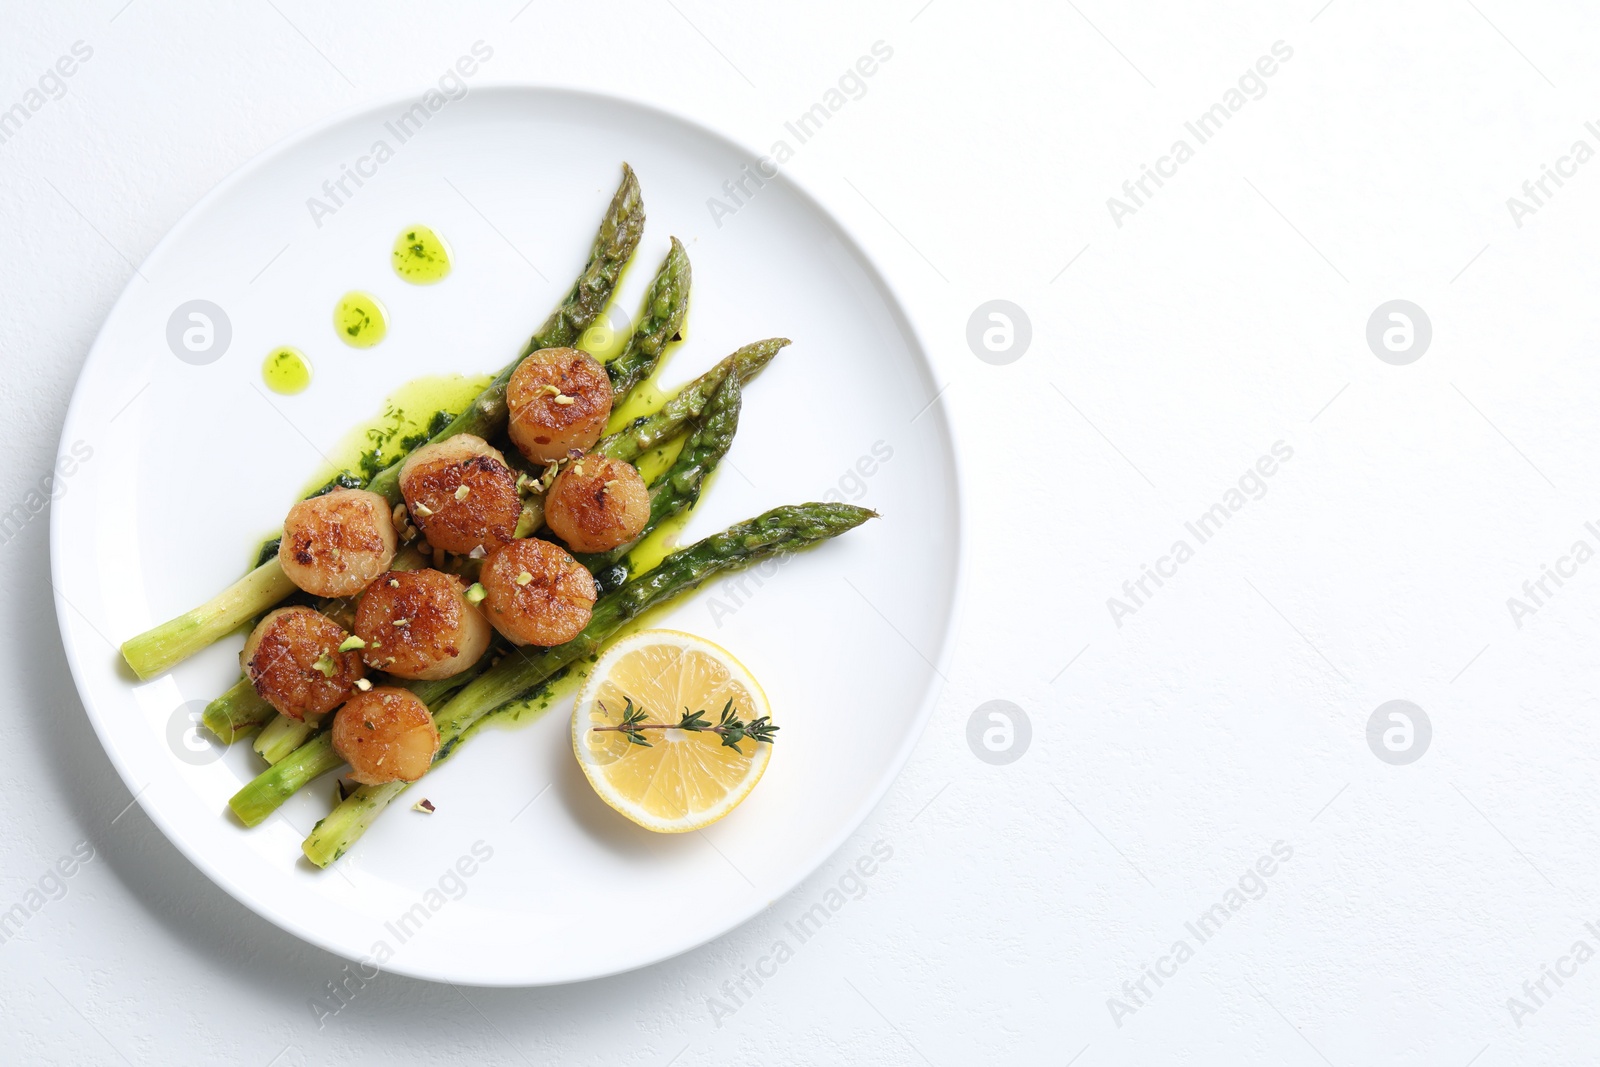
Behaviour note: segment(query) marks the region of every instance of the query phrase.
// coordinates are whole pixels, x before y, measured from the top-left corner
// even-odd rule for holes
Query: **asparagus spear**
[[[512,372],[524,357],[535,349],[573,344],[607,305],[621,272],[637,246],[645,221],[637,177],[625,163],[623,179],[603,218],[589,260],[568,295],[526,344],[518,359],[505,368],[462,414],[431,439],[435,441],[467,431],[488,438],[504,425],[506,415],[505,392]],[[124,642],[121,653],[139,678],[148,679],[165,671],[291,595],[294,589],[274,555],[211,601]],[[376,475],[367,487],[395,504],[399,502],[399,462]]]
[[[270,720],[257,736],[252,747],[269,765],[276,763],[299,747],[317,728],[317,724],[288,716],[280,713]]]
[[[607,306],[622,271],[633,254],[643,233],[644,217],[641,193],[634,171],[624,163],[624,176],[602,221],[587,263],[569,294],[527,342],[517,359],[508,364],[465,410],[429,440],[431,444],[465,432],[488,439],[504,428],[507,418],[506,394],[510,377],[523,358],[539,349],[573,345]],[[403,459],[375,476],[366,488],[386,497],[392,504],[401,502],[398,477]]]
[[[772,338],[747,345],[737,350],[683,388],[654,414],[637,418],[631,423],[597,443],[594,452],[613,458],[631,462],[651,449],[677,436],[690,421],[699,418],[717,389],[730,374],[736,375],[742,386],[754,378],[790,341],[785,338]]]
[[[204,604],[125,642],[121,650],[125,660],[141,680],[150,679],[213,643],[294,592],[295,587],[274,557]]]
[[[578,659],[592,654],[627,623],[646,611],[693,589],[715,575],[808,547],[852,529],[875,515],[870,510],[847,504],[812,503],[778,508],[709,537],[667,557],[660,565],[598,601],[589,625],[576,639],[533,655],[508,657],[473,681],[434,714],[442,742],[434,763],[447,759],[465,734],[492,711],[526,694]],[[306,857],[322,868],[339,858],[356,841],[387,804],[404,791],[408,782],[360,787],[320,821],[302,845]]]
[[[344,761],[333,749],[329,732],[322,730],[244,786],[229,800],[228,805],[246,826],[255,827],[303,786],[318,777],[344,765]]]
[[[202,723],[225,744],[231,744],[251,730],[268,722],[277,714],[270,704],[261,698],[248,678],[241,677],[230,689],[208,704],[202,715]]]
[[[650,488],[651,510],[645,529],[637,539],[604,553],[581,554],[575,557],[593,573],[622,561],[651,530],[696,504],[705,480],[727,452],[737,429],[741,405],[742,384],[738,374],[725,378],[713,393],[697,426],[668,470]]]
[[[670,249],[645,298],[639,321],[624,350],[607,364],[606,369],[612,385],[614,402],[619,403],[642,381],[656,369],[668,343],[678,339],[687,312],[691,281],[690,263],[681,242],[673,236]]]

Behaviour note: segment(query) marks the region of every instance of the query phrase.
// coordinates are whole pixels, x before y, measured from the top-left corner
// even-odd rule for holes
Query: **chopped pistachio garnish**
[[[558,393],[554,398],[554,403],[561,406],[570,406],[575,402],[573,397]]]
[[[561,395],[561,391],[559,387],[553,384],[546,384],[541,387],[540,396],[551,395],[557,396]]]
[[[471,491],[469,486],[463,484],[455,490],[454,496],[457,501],[465,501],[469,496]]]
[[[311,666],[327,678],[331,678],[337,670],[338,666],[332,657],[327,651],[323,651],[316,661]]]
[[[367,647],[366,644],[359,636],[351,635],[342,642],[339,647],[339,652],[346,652]]]
[[[486,597],[486,591],[484,587],[481,583],[475,583],[467,588],[464,594],[465,599],[470,603],[475,604],[481,603]]]
[[[514,582],[519,586],[525,586],[531,583],[533,577],[530,572],[525,570],[520,572]]]
[[[392,578],[388,581],[388,585],[393,588],[399,588],[401,582],[396,578]]]
[[[603,484],[603,488],[608,489],[618,484],[616,479],[612,479],[610,480],[606,480]]]
[[[354,683],[357,689],[363,692],[369,691],[372,687],[372,683],[365,678],[357,678]]]
[[[393,620],[392,625],[397,628],[403,628],[408,626],[410,621],[409,618],[401,618]]]
[[[435,813],[436,809],[435,805],[429,800],[425,798],[413,806],[413,810],[429,814]]]
[[[422,517],[429,517],[433,515],[433,511],[420,501],[413,506],[412,510],[415,515]]]

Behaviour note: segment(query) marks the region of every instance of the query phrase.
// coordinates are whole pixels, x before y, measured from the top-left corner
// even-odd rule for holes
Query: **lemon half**
[[[750,672],[728,650],[697,636],[679,631],[656,629],[636,632],[617,642],[594,666],[576,700],[572,722],[573,749],[581,767],[600,798],[627,818],[655,832],[676,833],[699,829],[725,816],[747,797],[768,766],[773,745],[744,738],[736,748],[724,745],[720,733],[651,728],[641,732],[650,747],[632,743],[625,732],[594,728],[618,726],[630,701],[635,711],[645,710],[648,723],[677,723],[686,712],[699,712],[714,727],[729,700],[738,719],[745,723],[770,714],[766,697]]]

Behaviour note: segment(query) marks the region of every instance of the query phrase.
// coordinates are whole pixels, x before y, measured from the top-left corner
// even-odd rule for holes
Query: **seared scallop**
[[[544,515],[547,525],[575,551],[586,553],[604,552],[637,539],[648,521],[651,506],[647,487],[636,469],[624,461],[588,454],[561,472],[548,490],[544,504]]]
[[[376,785],[399,781],[414,782],[427,772],[440,745],[439,733],[426,704],[410,691],[396,687],[380,686],[354,696],[342,706],[332,722],[331,739],[334,749],[351,767],[350,777],[363,784]]]
[[[404,463],[398,479],[410,516],[430,545],[452,553],[467,554],[480,547],[488,551],[512,539],[522,506],[517,489],[517,476],[505,463],[503,454],[475,435],[460,434],[416,450]]]
[[[280,565],[292,582],[304,591],[319,597],[349,596],[357,593],[389,567],[395,555],[397,540],[390,507],[380,495],[362,490],[338,489],[293,505],[285,520],[279,554]]]
[[[588,625],[598,590],[591,573],[557,545],[538,538],[515,540],[491,553],[485,562],[479,579],[486,593],[485,606],[490,623],[507,639],[518,645],[553,646],[573,639]]]
[[[241,665],[260,696],[279,712],[297,720],[323,715],[345,700],[365,673],[361,658],[354,652],[339,651],[350,635],[340,626],[310,607],[296,606],[274,610],[264,617],[248,637],[241,655]]]
[[[466,599],[466,584],[457,576],[430,569],[407,572],[394,572],[369,586],[356,611],[355,634],[364,644],[361,654],[367,666],[406,679],[441,679],[457,674],[474,664],[487,651],[492,629],[479,608]]]
[[[611,382],[604,367],[589,354],[574,348],[551,348],[533,352],[519,363],[508,384],[509,436],[518,449],[533,462],[546,463],[566,457],[573,450],[588,450],[599,438],[611,413],[613,398]]]

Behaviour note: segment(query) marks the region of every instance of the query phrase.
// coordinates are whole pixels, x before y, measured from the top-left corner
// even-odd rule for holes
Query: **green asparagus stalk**
[[[642,199],[636,175],[625,163],[623,179],[601,222],[589,260],[566,297],[524,347],[522,353],[494,379],[466,410],[430,440],[437,441],[466,431],[487,438],[504,426],[506,416],[505,389],[517,364],[535,349],[573,344],[609,303],[620,274],[637,246],[644,224]],[[148,679],[167,670],[288,597],[295,589],[273,556],[208,603],[126,641],[122,647],[123,656],[139,678]],[[400,462],[376,475],[367,487],[395,504],[401,502],[398,480]]]
[[[318,822],[302,845],[303,853],[318,867],[326,867],[343,855],[345,851],[361,837],[392,800],[399,796],[411,783],[391,782],[378,785],[362,785],[342,800],[328,816]]]
[[[218,640],[291,594],[296,589],[274,557],[204,604],[125,642],[121,650],[125,660],[142,681],[152,678]]]
[[[295,750],[317,729],[315,724],[278,713],[259,733],[252,747],[269,765],[276,764]]]
[[[464,411],[430,439],[430,444],[465,432],[488,439],[504,428],[507,418],[506,392],[512,373],[528,354],[540,349],[573,345],[607,306],[624,267],[631,258],[643,233],[644,219],[642,196],[633,169],[624,163],[624,177],[604,216],[587,264],[568,295],[529,340],[515,361],[506,366]],[[386,497],[391,504],[400,503],[399,472],[403,459],[375,476],[366,488]]]
[[[434,714],[442,742],[434,763],[447,759],[464,736],[490,712],[526,694],[580,658],[595,654],[603,643],[644,612],[688,592],[718,574],[811,546],[843,533],[875,516],[870,510],[847,504],[814,503],[777,508],[705,539],[664,559],[660,565],[597,601],[590,623],[576,639],[532,655],[508,657],[475,679]],[[303,852],[316,866],[325,867],[344,854],[389,802],[405,790],[407,782],[360,787],[317,824],[303,844]]]
[[[472,667],[463,672],[443,679],[427,680],[416,680],[405,683],[405,687],[430,707],[438,704],[441,700],[460,688],[488,666],[487,661],[498,649],[499,645],[492,645],[489,651]]]
[[[634,540],[605,553],[581,554],[575,557],[593,573],[621,561],[649,533],[666,521],[693,506],[698,500],[705,480],[730,448],[737,429],[741,406],[742,384],[739,375],[728,375],[714,391],[699,422],[670,468],[650,488],[651,511],[644,532]]]
[[[255,827],[307,783],[343,765],[344,761],[333,749],[329,731],[323,731],[310,737],[307,741],[245,785],[228,802],[229,806],[246,826]]]
[[[207,705],[202,715],[202,723],[225,744],[231,744],[252,730],[272,719],[277,713],[258,693],[248,678],[241,677],[231,688]]]
[[[642,416],[599,442],[593,451],[612,458],[630,462],[652,449],[682,433],[687,424],[699,418],[717,389],[730,374],[736,374],[741,384],[748,384],[790,341],[785,338],[772,338],[741,347],[683,388],[654,414]]]
[[[691,268],[686,252],[677,238],[673,236],[670,249],[645,298],[639,320],[623,351],[606,365],[606,369],[612,385],[614,402],[620,404],[636,386],[655,371],[669,343],[679,339],[687,312],[691,283]]]

